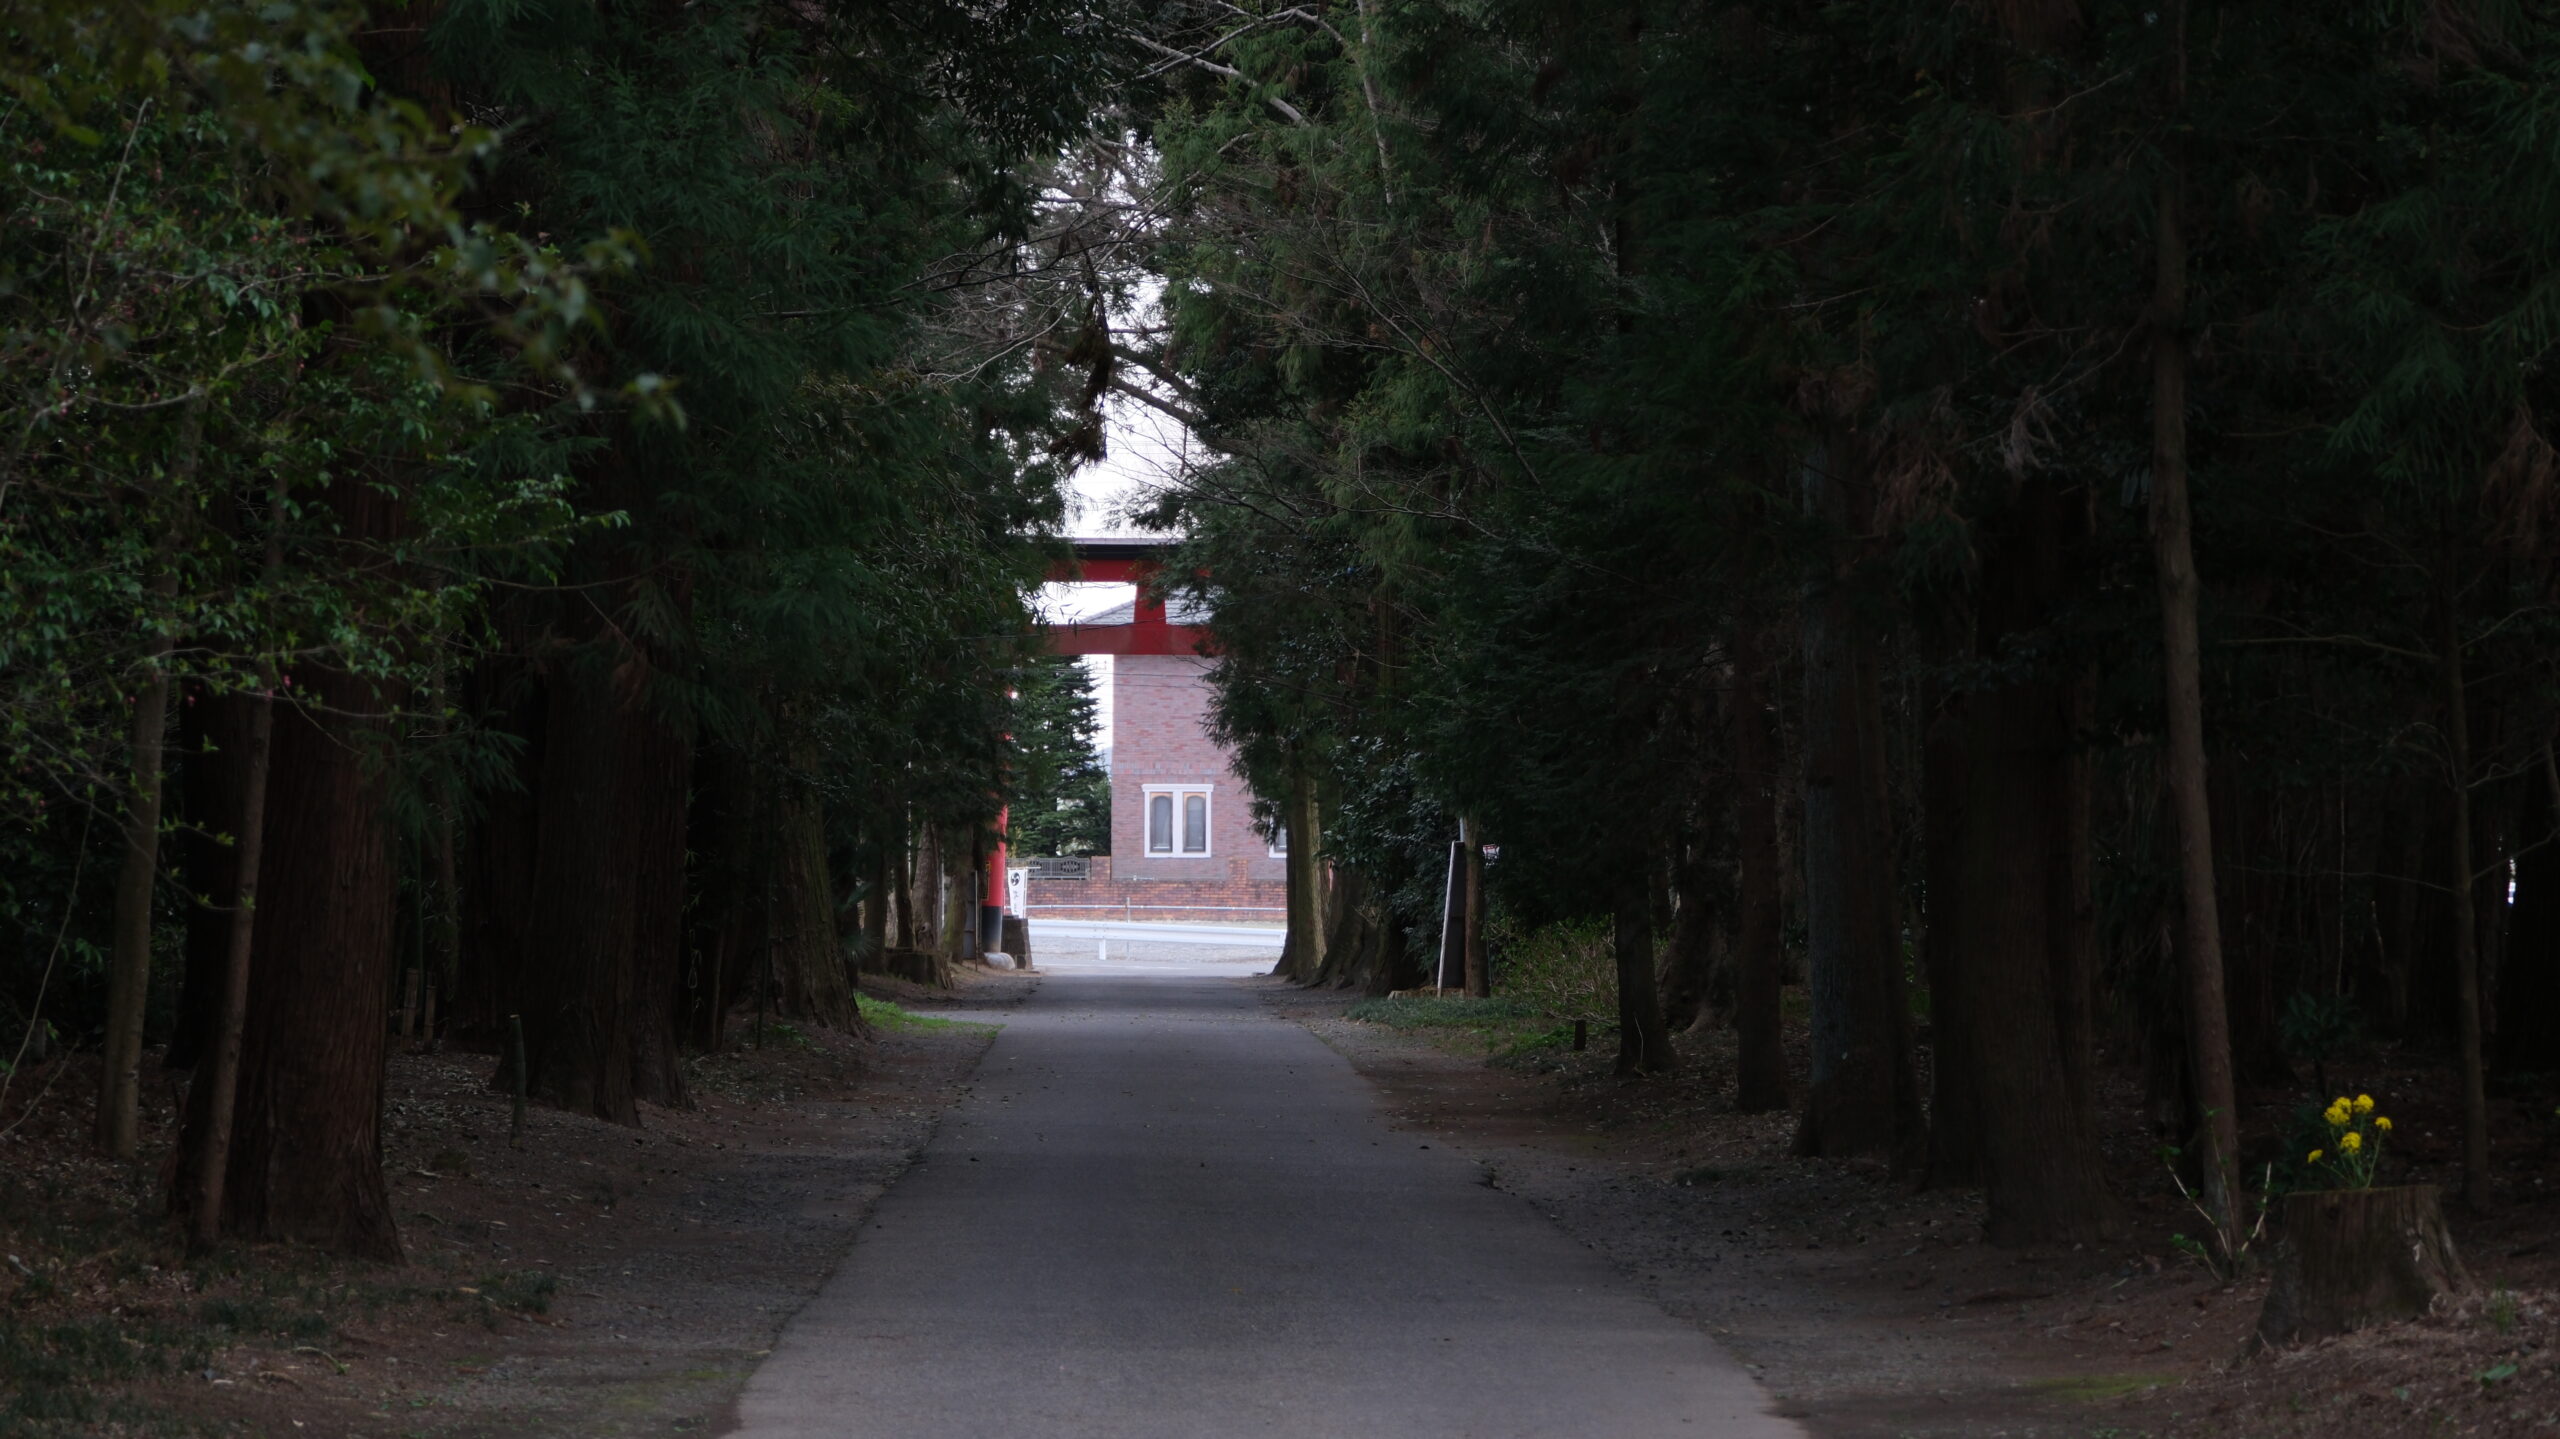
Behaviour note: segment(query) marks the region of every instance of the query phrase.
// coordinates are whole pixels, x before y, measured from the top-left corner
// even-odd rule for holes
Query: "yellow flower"
[[[2342,1128],[2350,1123],[2351,1111],[2346,1101],[2342,1100],[2323,1112],[2323,1116],[2327,1123],[2334,1128]]]
[[[2341,1136],[2338,1142],[2341,1149],[2351,1154],[2361,1150],[2363,1138],[2360,1133],[2351,1131]]]
[[[2373,1120],[2373,1125],[2379,1131],[2388,1132],[2393,1128],[2392,1123],[2386,1116],[2376,1116]]]
[[[2306,1162],[2313,1163],[2319,1162],[2323,1157],[2325,1151],[2320,1149],[2315,1149],[2309,1152]]]
[[[2361,1094],[2355,1098],[2353,1109],[2359,1115],[2371,1113],[2375,1107],[2375,1102],[2369,1094]]]

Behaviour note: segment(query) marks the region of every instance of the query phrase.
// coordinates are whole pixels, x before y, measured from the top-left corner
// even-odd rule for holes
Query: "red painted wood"
[[[1053,625],[1044,628],[1051,652],[1068,655],[1198,655],[1212,653],[1208,627],[1163,623],[1160,618],[1156,623],[1105,625]]]

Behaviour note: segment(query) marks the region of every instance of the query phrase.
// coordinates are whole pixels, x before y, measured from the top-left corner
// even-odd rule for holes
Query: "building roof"
[[[1178,593],[1167,597],[1166,622],[1176,625],[1208,625],[1213,618],[1210,607],[1194,598]],[[1080,626],[1132,625],[1135,620],[1135,598],[1070,623]]]

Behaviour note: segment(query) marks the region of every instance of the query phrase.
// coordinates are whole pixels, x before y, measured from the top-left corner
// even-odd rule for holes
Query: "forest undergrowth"
[[[1615,1037],[1595,1028],[1586,1051],[1571,1050],[1566,1028],[1516,1002],[1419,995],[1349,1001],[1326,991],[1278,990],[1272,1002],[1323,1035],[1384,1089],[1401,1123],[1433,1129],[1486,1166],[1486,1183],[1519,1195],[1642,1282],[1667,1308],[1706,1327],[1821,1439],[1910,1439],[2003,1432],[2088,1439],[2551,1434],[2560,1422],[2560,1254],[2548,1240],[2560,1208],[2560,1131],[2531,1119],[2552,1109],[2535,1081],[2503,1094],[2497,1166],[2510,1201],[2486,1216],[2455,1205],[2451,1220],[2473,1286],[2422,1318],[2267,1353],[2249,1343],[2267,1287],[2263,1269],[2233,1283],[2206,1266],[2181,1242],[2199,1223],[2163,1159],[2161,1136],[2142,1110],[2140,1074],[2110,1064],[2099,1107],[2110,1192],[2124,1198],[2109,1242],[2004,1248],[1984,1242],[1980,1193],[1927,1186],[1882,1161],[1810,1159],[1795,1154],[1792,1115],[1734,1112],[1734,1035],[1711,1024],[1683,1034],[1677,1072],[1635,1081],[1611,1072]],[[2459,1092],[2441,1056],[2377,1044],[2328,1062],[2332,1083],[2391,1097],[2405,1138],[2391,1162],[2392,1182],[2453,1183],[2459,1174]],[[2240,1128],[2262,1186],[2316,1091],[2307,1073],[2299,1087],[2249,1093]],[[1792,1079],[1801,1084],[1807,1059],[1805,1007],[1790,989],[1784,1040]],[[2262,1234],[2251,1253],[2267,1260],[2274,1236]]]
[[[173,1133],[173,1086],[146,1089],[145,1146],[134,1167],[99,1158],[85,1141],[88,1056],[68,1056],[0,1112],[0,1213],[0,1436],[463,1435],[713,1432],[758,1358],[844,1248],[872,1199],[906,1166],[995,1034],[973,1015],[1020,1000],[1029,979],[968,973],[957,996],[866,976],[868,1038],[769,1019],[759,1048],[752,1013],[737,1015],[729,1047],[686,1062],[694,1109],[649,1109],[636,1129],[535,1105],[514,1142],[509,1097],[492,1086],[496,1057],[452,1050],[395,1054],[386,1103],[386,1175],[410,1249],[403,1264],[377,1264],[294,1245],[235,1245],[193,1258],[154,1201]]]

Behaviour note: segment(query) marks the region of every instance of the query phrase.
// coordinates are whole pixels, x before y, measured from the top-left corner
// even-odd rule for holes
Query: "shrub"
[[[1508,916],[1496,913],[1487,929],[1488,951],[1495,956],[1494,982],[1499,995],[1558,1020],[1586,1019],[1595,1026],[1615,1024],[1617,1009],[1614,955],[1609,923],[1606,919],[1560,922],[1523,932]]]

